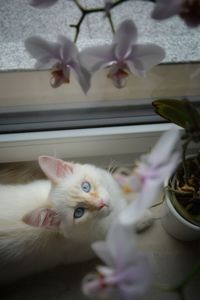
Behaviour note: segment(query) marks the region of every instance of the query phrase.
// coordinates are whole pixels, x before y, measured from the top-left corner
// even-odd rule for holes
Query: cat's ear
[[[58,228],[61,222],[61,220],[59,216],[53,209],[44,207],[42,208],[38,208],[33,210],[25,215],[22,220],[25,223],[31,226],[49,229],[54,229]]]
[[[38,159],[39,164],[41,168],[48,178],[54,183],[59,183],[59,181],[65,178],[69,175],[73,173],[73,163],[63,162],[65,161],[49,156],[40,156]]]

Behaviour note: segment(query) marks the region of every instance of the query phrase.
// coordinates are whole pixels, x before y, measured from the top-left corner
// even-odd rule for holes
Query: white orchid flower
[[[110,69],[108,75],[109,79],[110,77],[117,88],[121,88],[125,86],[127,75],[128,77],[129,72],[133,73],[139,76],[143,76],[145,73],[147,71],[162,61],[165,56],[164,49],[154,44],[137,44],[137,29],[135,25],[132,20],[126,20],[121,23],[116,32],[111,45],[107,45],[89,48],[83,50],[81,54],[81,58],[84,63],[91,72],[93,73],[102,68],[109,67]]]
[[[178,128],[174,127],[168,131],[163,134],[155,146],[149,154],[142,157],[140,161],[137,162],[136,167],[131,175],[124,176],[120,174],[115,176],[116,180],[120,183],[125,184],[131,187],[129,188],[138,193],[136,199],[126,208],[122,212],[119,217],[120,222],[124,225],[134,225],[143,215],[146,209],[150,207],[157,198],[160,192],[163,185],[165,179],[169,177],[175,169],[180,159],[180,154],[178,151],[174,152],[176,144],[179,141],[180,135]]]
[[[105,242],[97,242],[92,245],[93,250],[95,251],[97,255],[107,266],[101,266],[97,267],[97,274],[90,274],[85,277],[83,281],[83,292],[89,297],[95,299],[135,300],[146,292],[150,285],[152,280],[152,272],[150,262],[147,256],[136,251],[136,244],[134,232],[116,223],[112,225],[111,229],[110,229]]]
[[[58,42],[51,42],[47,41],[40,37],[35,36],[28,38],[25,42],[25,46],[27,50],[37,61],[35,65],[36,69],[52,69],[52,77],[50,83],[52,87],[58,87],[64,83],[69,83],[70,79],[70,71],[73,72],[83,91],[86,93],[90,87],[90,83],[91,75],[81,63],[79,59],[79,53],[77,48],[75,44],[69,39],[63,36],[58,36]]]

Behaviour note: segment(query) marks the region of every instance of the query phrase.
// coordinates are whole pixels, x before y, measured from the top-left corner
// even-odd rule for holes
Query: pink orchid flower
[[[81,63],[79,59],[79,53],[77,48],[75,44],[69,39],[63,36],[59,36],[57,42],[49,42],[39,37],[32,37],[28,38],[25,42],[25,46],[28,51],[37,61],[35,65],[36,69],[52,69],[52,77],[50,81],[51,86],[55,88],[59,86],[64,83],[69,83],[70,79],[70,71],[72,71],[84,92],[86,93],[90,87],[90,83],[91,75]]]
[[[150,285],[152,280],[152,272],[149,259],[146,255],[136,252],[136,243],[133,231],[116,223],[112,225],[107,236],[106,241],[96,242],[91,246],[97,255],[108,266],[101,266],[97,267],[97,273],[87,275],[84,279],[82,288],[84,293],[89,297],[95,299],[135,300],[146,292]]]
[[[154,44],[136,44],[137,38],[137,29],[135,25],[132,20],[126,20],[121,23],[116,32],[113,41],[112,45],[107,45],[89,48],[83,50],[81,54],[81,58],[84,62],[88,69],[93,73],[100,69],[106,67],[111,68],[108,74],[108,78],[112,79],[113,83],[117,88],[121,88],[125,86],[126,80],[130,72],[140,76],[144,75],[146,71],[150,69],[154,66],[161,62],[165,56],[164,49]]]
[[[55,4],[58,0],[29,0],[29,4],[32,6],[40,8],[46,8]]]
[[[170,130],[163,134],[150,153],[150,154],[143,156],[140,161],[137,162],[136,167],[133,171],[133,174],[127,176],[119,175],[121,174],[115,176],[116,180],[123,185],[125,184],[130,187],[133,191],[138,193],[135,200],[126,208],[122,212],[119,217],[121,224],[126,225],[134,225],[143,215],[146,209],[150,207],[157,198],[160,192],[163,185],[165,179],[169,177],[175,169],[180,159],[180,153],[174,150],[176,145],[179,140],[180,136],[179,130],[175,127],[170,129]]]
[[[200,0],[167,0],[169,1],[163,0],[157,0],[156,5],[152,13],[153,18],[158,20],[162,20],[166,19],[175,15],[179,15],[185,22],[188,26],[194,27],[200,25]]]

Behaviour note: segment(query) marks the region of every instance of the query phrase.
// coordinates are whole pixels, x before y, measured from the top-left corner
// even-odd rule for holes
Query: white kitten
[[[104,239],[111,223],[115,220],[117,216],[126,205],[122,195],[117,184],[109,173],[102,169],[97,168],[91,165],[84,165],[69,163],[63,161],[52,157],[43,156],[39,158],[39,163],[41,168],[50,180],[39,180],[31,183],[18,185],[0,185],[0,283],[5,282],[22,277],[31,273],[38,272],[53,267],[59,264],[76,262],[90,259],[93,255],[90,244],[96,240]]]

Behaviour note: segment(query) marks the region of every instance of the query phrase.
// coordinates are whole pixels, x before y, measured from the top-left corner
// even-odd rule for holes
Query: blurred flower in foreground
[[[59,0],[29,0],[29,4],[32,6],[40,8],[45,8],[51,6],[57,2]]]
[[[145,211],[157,198],[163,185],[165,179],[170,176],[175,169],[179,161],[180,157],[179,152],[174,152],[175,147],[179,139],[180,135],[179,131],[175,126],[168,131],[163,134],[157,143],[149,154],[141,157],[141,160],[136,163],[136,166],[133,170],[132,174],[128,175],[119,174],[115,173],[115,178],[121,186],[125,185],[127,189],[134,192],[138,193],[136,199],[120,214],[119,218],[120,222],[124,225],[132,225],[136,223],[143,215]]]
[[[89,297],[95,299],[109,299],[132,300],[137,299],[145,293],[151,284],[152,278],[152,271],[148,257],[143,254],[136,252],[136,244],[134,232],[129,228],[125,228],[119,224],[114,224],[109,231],[105,242],[97,242],[92,245],[93,249],[101,260],[105,262],[107,266],[99,266],[96,273],[88,275],[84,278],[82,288],[84,293]]]
[[[108,74],[108,78],[112,79],[113,83],[117,88],[121,88],[125,86],[127,78],[130,72],[140,76],[144,75],[146,71],[150,69],[154,66],[161,62],[165,56],[164,49],[154,44],[136,44],[137,38],[137,29],[135,25],[132,20],[126,20],[121,23],[117,30],[111,45],[107,45],[95,47],[88,48],[82,51],[81,57],[84,62],[85,66],[93,73],[100,69],[106,67],[110,67],[110,70]]]
[[[200,0],[167,0],[169,1],[163,0],[156,0],[156,5],[152,13],[152,17],[155,19],[160,20],[166,19],[173,16],[178,14],[185,22],[188,26],[194,27],[200,25]]]
[[[55,88],[58,87],[64,83],[69,83],[70,79],[70,71],[72,71],[82,88],[85,93],[87,92],[90,86],[90,82],[91,76],[89,72],[84,68],[80,62],[79,57],[79,53],[77,48],[75,44],[69,39],[63,36],[59,36],[57,42],[50,42],[43,39],[39,37],[31,37],[25,40],[25,46],[27,50],[37,61],[35,67],[39,69],[52,69],[52,77],[50,81],[51,86]]]

